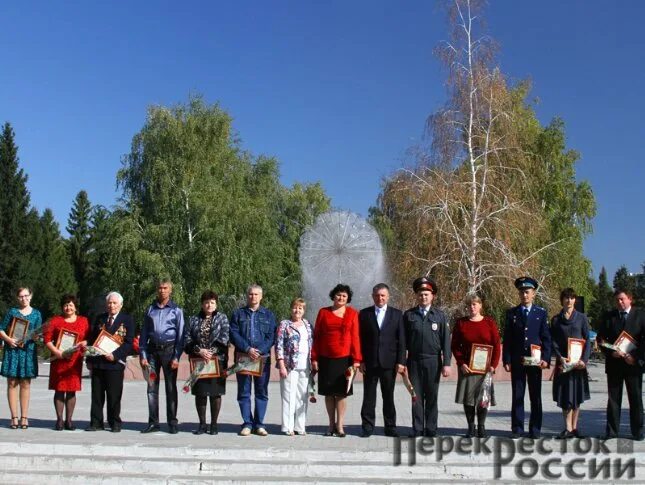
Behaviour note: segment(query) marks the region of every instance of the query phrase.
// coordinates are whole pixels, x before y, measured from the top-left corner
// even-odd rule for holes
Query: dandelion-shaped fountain
[[[382,246],[376,230],[365,220],[356,214],[343,211],[335,211],[320,215],[312,227],[305,231],[300,240],[300,259],[303,281],[303,295],[307,301],[307,313],[309,320],[314,320],[319,308],[330,305],[329,292],[336,284],[343,283],[350,286],[354,294],[351,305],[358,309],[372,304],[371,293],[373,285],[385,281],[386,271]]]

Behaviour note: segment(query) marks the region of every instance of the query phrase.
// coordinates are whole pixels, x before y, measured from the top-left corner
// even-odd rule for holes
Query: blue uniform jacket
[[[230,320],[230,340],[233,344],[238,352],[247,353],[250,347],[256,348],[263,355],[269,354],[275,342],[276,337],[277,323],[275,317],[271,311],[261,305],[256,312],[254,326],[255,332],[251,336],[251,317],[252,311],[247,307],[238,308],[234,311]]]
[[[520,305],[507,310],[506,315],[503,342],[503,364],[521,365],[522,357],[531,355],[530,350],[531,345],[541,345],[541,359],[548,363],[550,362],[551,354],[551,337],[548,325],[547,312],[544,308],[534,305],[532,306],[525,323],[523,315],[523,307]]]

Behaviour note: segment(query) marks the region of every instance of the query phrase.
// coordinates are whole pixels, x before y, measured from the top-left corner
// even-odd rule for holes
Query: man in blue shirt
[[[176,381],[179,361],[183,348],[183,341],[184,317],[182,309],[170,299],[172,291],[172,282],[168,279],[162,279],[157,286],[157,300],[149,306],[145,314],[140,337],[140,361],[142,368],[150,367],[150,371],[156,375],[155,379],[148,383],[147,393],[148,397],[149,415],[148,425],[141,433],[147,433],[159,431],[159,385],[160,371],[163,370],[166,396],[167,419],[170,434],[177,434],[177,407],[178,397]]]
[[[247,357],[255,361],[266,357],[265,361],[260,363],[260,376],[255,376],[238,373],[236,374],[238,386],[237,397],[243,421],[240,436],[248,436],[253,432],[260,436],[267,436],[267,432],[263,422],[268,402],[268,385],[270,374],[270,352],[275,342],[277,325],[276,319],[271,311],[260,305],[263,294],[262,287],[254,284],[247,289],[247,305],[234,311],[230,321],[230,339],[236,349],[236,361],[241,357]],[[251,386],[253,382],[255,391],[255,413],[251,409]]]

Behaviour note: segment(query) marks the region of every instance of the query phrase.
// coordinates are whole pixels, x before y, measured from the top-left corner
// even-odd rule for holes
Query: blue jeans
[[[268,386],[270,375],[270,359],[267,359],[261,376],[253,376],[236,374],[238,388],[237,393],[237,397],[243,421],[242,427],[251,428],[251,429],[264,428],[263,420],[265,416],[268,403]],[[251,385],[252,381],[254,385],[255,401],[255,411],[252,415],[251,404]]]
[[[177,412],[178,395],[176,382],[177,378],[177,369],[171,370],[171,363],[174,358],[174,343],[163,347],[151,347],[148,351],[148,362],[151,368],[156,374],[156,380],[148,384],[147,391],[149,414],[149,424],[155,425],[159,425],[159,382],[161,372],[163,369],[166,399],[166,414],[168,425],[177,425],[178,421],[176,416]]]

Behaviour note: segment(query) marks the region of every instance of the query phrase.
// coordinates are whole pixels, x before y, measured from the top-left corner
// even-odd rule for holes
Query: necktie
[[[621,322],[623,326],[625,325],[627,316],[627,312],[626,311],[622,311],[620,312],[621,318]]]
[[[525,307],[523,310],[523,317],[525,321],[527,321],[529,312],[529,309]]]
[[[426,317],[427,313],[427,309],[425,308],[422,309],[422,314],[424,318]]]
[[[114,317],[113,316],[109,316],[107,324],[108,327],[111,327],[113,323],[114,319]]]

